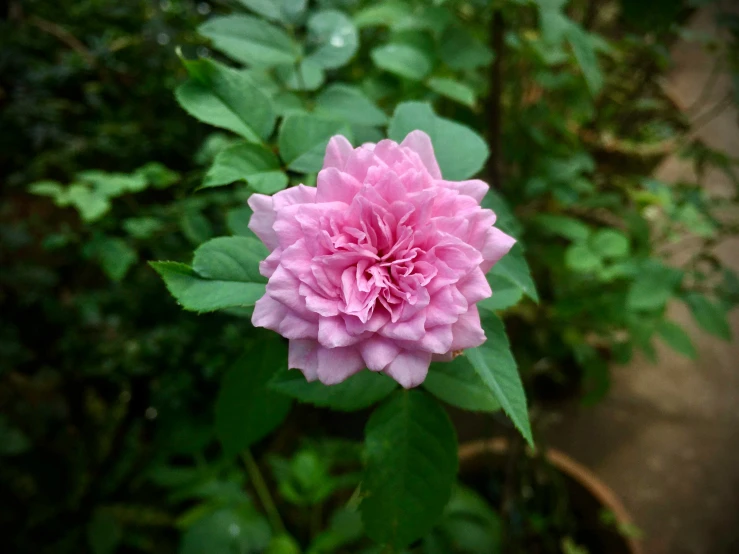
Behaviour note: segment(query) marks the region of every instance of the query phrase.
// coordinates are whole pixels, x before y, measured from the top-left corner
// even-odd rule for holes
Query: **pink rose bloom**
[[[272,252],[259,268],[268,281],[265,295],[256,304],[252,319],[253,325],[270,329],[289,339],[289,367],[300,369],[309,381],[318,380],[327,385],[335,384],[364,369],[384,372],[408,389],[424,381],[432,360],[450,360],[455,351],[476,347],[486,340],[475,303],[493,294],[484,274],[514,245],[514,239],[494,227],[495,214],[479,205],[489,186],[479,180],[456,182],[443,180],[428,134],[414,130],[400,145],[388,139],[354,149],[343,136],[334,136],[328,144],[323,168],[318,175],[316,189],[302,185],[267,196],[255,193],[248,201],[254,213],[248,225]]]

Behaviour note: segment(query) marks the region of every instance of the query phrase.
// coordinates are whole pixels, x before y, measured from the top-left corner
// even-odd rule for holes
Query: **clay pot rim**
[[[552,465],[584,487],[601,504],[612,512],[621,525],[633,525],[633,519],[614,491],[604,483],[589,469],[562,452],[554,448],[548,448],[544,453],[545,457]],[[461,466],[465,461],[482,454],[491,452],[501,454],[509,451],[509,444],[506,438],[483,439],[464,443],[460,445],[458,453]],[[631,554],[643,554],[642,543],[633,537],[623,536]]]

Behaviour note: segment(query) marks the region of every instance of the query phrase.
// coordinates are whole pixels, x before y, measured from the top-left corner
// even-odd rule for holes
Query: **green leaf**
[[[630,250],[629,238],[622,232],[611,229],[602,229],[593,234],[589,242],[590,248],[602,257],[615,259],[624,257],[628,255]]]
[[[240,180],[246,181],[253,190],[265,194],[272,194],[285,188],[288,183],[287,175],[280,170],[280,162],[277,156],[269,150],[260,145],[242,142],[231,146],[220,152],[216,157],[213,164],[206,174],[201,188],[207,188],[225,185]]]
[[[306,554],[326,554],[339,551],[340,547],[345,546],[359,540],[362,536],[363,528],[360,514],[356,511],[345,508],[341,508],[332,515],[330,523],[327,529],[316,536],[306,551]]]
[[[14,427],[6,420],[5,416],[0,415],[0,457],[5,456],[12,456],[24,453],[30,448],[31,444],[29,440],[22,431]]]
[[[279,535],[274,537],[273,537],[265,553],[266,554],[301,554],[301,550],[299,545],[295,539],[288,535]]]
[[[533,222],[544,230],[552,234],[563,237],[576,242],[585,242],[590,236],[591,232],[589,226],[577,219],[565,216],[544,214],[538,214],[533,218]]]
[[[182,215],[179,222],[181,230],[185,236],[193,245],[197,246],[210,239],[213,235],[213,230],[211,225],[207,218],[198,210],[194,209],[187,209]]]
[[[253,213],[249,205],[231,209],[227,212],[226,219],[226,224],[229,231],[232,235],[245,236],[256,238],[253,232],[248,228],[248,224]]]
[[[454,25],[446,28],[441,35],[439,53],[442,60],[450,67],[457,70],[466,70],[473,69],[490,64],[494,58],[493,52],[484,44],[475,38],[468,27]]]
[[[451,552],[458,552],[468,554],[489,554],[502,552],[503,523],[499,515],[493,511],[488,502],[478,493],[461,485],[457,485],[447,506],[442,520],[431,535],[425,538],[424,545],[427,554],[447,554]]]
[[[396,381],[382,374],[365,370],[356,374],[336,385],[328,386],[317,381],[307,382],[301,372],[294,370],[276,374],[270,384],[270,388],[284,394],[304,402],[341,411],[354,411],[366,408],[384,398],[396,388]]]
[[[192,116],[206,123],[232,131],[253,142],[257,142],[270,136],[274,127],[276,118],[269,99],[246,72],[240,72],[208,59],[190,61],[183,61],[192,78],[178,87],[175,94],[180,105]]]
[[[514,214],[509,204],[501,194],[491,188],[481,202],[481,206],[486,209],[491,209],[496,214],[496,218],[495,226],[516,239],[520,239],[523,232],[523,227]]]
[[[271,390],[267,385],[272,377],[287,366],[287,346],[281,337],[273,333],[258,332],[250,343],[250,348],[223,378],[215,406],[215,422],[216,432],[222,444],[226,456],[232,457],[266,436],[280,425],[289,413],[292,403],[289,397]]]
[[[123,279],[130,268],[138,259],[138,253],[121,238],[102,237],[93,241],[92,246],[94,255],[100,264],[103,270],[110,279],[117,282]]]
[[[83,221],[89,223],[99,220],[104,215],[111,209],[111,203],[106,195],[96,190],[92,190],[86,185],[76,183],[69,186],[64,196],[57,199],[57,204],[61,206],[66,205],[71,205],[75,207]]]
[[[182,263],[162,261],[149,263],[162,277],[169,291],[183,308],[190,311],[206,312],[235,307],[249,307],[254,305],[256,301],[264,295],[266,287],[263,283],[215,280],[204,279],[188,266]]]
[[[381,126],[387,124],[388,116],[380,109],[358,88],[343,84],[333,84],[322,91],[316,100],[316,112],[328,118],[339,119],[356,125],[375,126]]]
[[[359,44],[359,38],[357,30],[352,20],[345,13],[335,10],[322,10],[313,14],[308,21],[307,26],[308,32],[307,43],[311,48],[307,58],[326,69],[337,69],[347,64],[357,51]]]
[[[363,499],[360,508],[367,535],[377,542],[402,548],[427,533],[439,519],[450,496],[457,469],[457,446],[454,428],[444,409],[429,396],[418,390],[398,392],[373,412],[367,424],[365,432],[366,465],[362,486]]]
[[[518,286],[523,292],[533,300],[538,303],[539,299],[533,280],[520,243],[516,243],[506,255],[494,265],[490,272],[491,274],[504,278]]]
[[[489,150],[484,139],[467,127],[436,115],[428,103],[414,102],[406,102],[397,106],[388,129],[388,137],[397,142],[402,141],[408,133],[417,129],[426,132],[431,138],[439,165],[444,178],[450,180],[464,180],[476,174],[483,166],[489,155]]]
[[[467,350],[466,354],[471,364],[482,380],[491,390],[503,409],[519,430],[530,446],[534,446],[529,419],[525,393],[517,368],[516,362],[512,355],[503,323],[496,315],[484,313],[480,315],[487,338],[486,342],[480,347]]]
[[[145,176],[137,172],[132,174],[118,173],[112,173],[99,170],[86,170],[76,173],[76,180],[92,185],[95,192],[107,197],[116,197],[131,192],[131,193],[140,192],[147,188],[148,182]]]
[[[523,296],[523,290],[517,285],[513,283],[508,279],[491,272],[486,276],[493,292],[492,297],[480,301],[477,305],[481,308],[494,311],[501,311],[509,308],[519,303]]]
[[[588,87],[592,95],[597,95],[602,88],[604,80],[598,64],[597,56],[593,41],[590,34],[577,24],[570,20],[566,30],[566,36],[581,69]]]
[[[41,181],[33,183],[27,187],[30,193],[42,196],[47,196],[56,199],[64,195],[65,191],[64,187],[59,183],[54,181],[50,181]]]
[[[705,331],[715,336],[728,341],[732,339],[732,333],[727,316],[726,311],[719,305],[710,301],[705,295],[693,292],[688,292],[683,298],[697,324]]]
[[[432,69],[432,62],[424,51],[409,44],[397,43],[391,43],[374,48],[371,52],[371,57],[375,65],[381,69],[408,79],[419,81],[424,79]]]
[[[260,554],[264,552],[270,541],[271,533],[269,524],[266,520],[251,504],[245,502],[236,506],[220,508],[198,519],[183,533],[179,550],[179,554],[209,554],[237,552],[241,554]]]
[[[322,168],[326,147],[330,138],[336,134],[349,135],[349,130],[345,123],[341,121],[327,119],[313,115],[296,113],[288,115],[284,120],[280,128],[278,142],[280,154],[283,160],[291,170],[305,173],[316,172]]]
[[[658,333],[662,338],[671,348],[689,358],[695,360],[697,357],[697,352],[688,334],[678,325],[669,321],[662,321],[657,330]]]
[[[285,31],[268,23],[261,19],[246,15],[230,15],[211,18],[197,29],[199,33],[211,39],[214,47],[237,61],[256,67],[271,67],[294,63],[298,60],[300,53],[299,48]]]
[[[215,280],[266,283],[267,279],[259,273],[259,263],[268,256],[269,252],[262,242],[255,238],[234,236],[230,237],[218,237],[203,244],[195,251],[193,261],[193,269],[202,277]]]
[[[385,26],[389,27],[413,13],[413,7],[407,2],[403,0],[388,0],[371,5],[357,12],[354,16],[354,21],[357,27],[361,29],[370,27]]]
[[[595,272],[602,268],[603,264],[601,258],[585,244],[576,243],[569,246],[565,252],[565,263],[567,267],[573,271],[583,273],[590,273]]]
[[[483,381],[465,356],[461,355],[449,362],[436,362],[431,364],[428,374],[422,385],[436,397],[449,404],[465,410],[491,412],[497,411],[501,408],[491,391]]]
[[[431,77],[426,83],[429,88],[445,97],[449,98],[469,107],[474,107],[476,100],[476,95],[474,90],[464,83],[454,79],[437,77]]]
[[[113,554],[120,543],[123,536],[120,524],[111,511],[104,508],[99,508],[94,511],[91,519],[87,525],[87,538],[92,554]]]
[[[635,280],[631,284],[627,298],[627,307],[632,310],[653,310],[663,308],[667,301],[674,293],[682,280],[683,272],[677,269],[668,267],[657,260],[649,259],[643,262]]]
[[[159,189],[167,188],[175,183],[180,179],[180,175],[176,172],[157,162],[150,162],[136,170],[135,174],[144,178],[146,182]]]
[[[307,59],[300,62],[298,65],[282,66],[276,68],[276,72],[281,82],[285,85],[288,90],[304,91],[312,91],[321,87],[325,80],[325,74],[322,67],[312,60]]]
[[[302,14],[306,8],[307,0],[238,0],[239,2],[252,11],[270,20],[280,22],[292,22],[296,20],[298,16]]]

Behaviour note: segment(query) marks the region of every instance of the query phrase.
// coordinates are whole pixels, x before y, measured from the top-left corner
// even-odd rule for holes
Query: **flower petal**
[[[362,342],[357,346],[368,369],[375,371],[380,371],[386,368],[400,352],[400,347],[392,341],[378,336],[374,336]]]
[[[492,290],[482,270],[478,267],[471,272],[457,283],[457,288],[470,305],[492,296]]]
[[[318,328],[318,339],[322,346],[332,349],[339,347],[344,347],[356,344],[360,340],[360,336],[354,336],[348,333],[343,319],[340,315],[335,317],[320,317]]]
[[[273,201],[272,197],[261,194],[252,194],[248,200],[249,207],[254,211],[249,221],[248,228],[256,234],[270,251],[274,250],[278,245],[278,241],[277,236],[273,228],[276,216],[273,206]]]
[[[424,381],[428,371],[432,356],[430,353],[404,350],[385,368],[384,372],[397,381],[402,386],[407,389],[417,386]]]
[[[456,323],[452,325],[453,340],[450,350],[454,351],[471,348],[475,348],[481,345],[485,342],[486,338],[485,334],[481,326],[479,313],[477,307],[473,305],[468,311],[460,316]]]
[[[256,302],[254,308],[251,320],[254,326],[266,328],[276,331],[278,331],[280,324],[288,312],[287,308],[279,302],[271,297],[267,293]]]
[[[494,227],[489,229],[485,244],[482,250],[482,254],[484,259],[480,267],[485,274],[506,254],[507,254],[516,242],[516,240],[499,229]]]
[[[361,188],[361,184],[353,177],[350,174],[342,172],[336,168],[331,167],[322,170],[318,173],[317,180],[317,187],[316,202],[320,203],[334,201],[338,201],[350,204]]]
[[[416,130],[408,134],[400,145],[409,148],[417,153],[426,168],[434,179],[442,179],[441,172],[436,159],[431,139],[424,131]]]
[[[365,366],[361,356],[356,348],[352,347],[338,348],[326,348],[318,346],[318,363],[317,374],[320,381],[326,385],[332,385],[340,383],[352,375],[362,370]]]
[[[343,170],[349,157],[354,149],[347,139],[341,135],[334,135],[329,141],[326,150],[323,167],[325,168],[334,167],[340,170]]]
[[[288,358],[288,367],[292,369],[299,369],[305,376],[307,381],[314,381],[318,379],[318,352],[319,346],[316,340],[291,340],[289,343]]]

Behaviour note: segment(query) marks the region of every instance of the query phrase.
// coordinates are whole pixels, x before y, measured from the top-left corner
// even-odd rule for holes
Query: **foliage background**
[[[250,2],[132,1],[36,2],[8,2],[0,28],[0,166],[3,177],[0,240],[0,359],[0,455],[0,522],[16,552],[112,551],[121,539],[131,551],[175,551],[226,529],[232,520],[253,526],[251,550],[263,548],[266,523],[240,489],[244,477],[217,445],[212,410],[222,377],[239,360],[245,345],[245,321],[232,313],[199,316],[179,310],[145,260],[187,260],[191,250],[214,236],[243,233],[247,187],[217,188],[192,194],[216,153],[234,138],[203,126],[177,106],[172,91],[187,78],[173,45],[182,45],[187,56],[208,54],[231,64],[198,26],[215,14],[244,13]],[[649,174],[666,152],[678,149],[700,169],[711,163],[732,174],[734,163],[687,136],[684,121],[658,85],[658,75],[669,63],[666,50],[692,6],[668,1],[647,12],[640,2],[558,2],[416,2],[408,20],[407,8],[339,0],[310,3],[311,9],[336,8],[351,13],[360,32],[360,50],[347,66],[326,71],[326,81],[355,83],[380,110],[377,123],[353,126],[356,137],[375,141],[396,105],[404,101],[430,101],[438,114],[473,127],[486,137],[492,155],[484,174],[499,194],[488,199],[509,231],[522,239],[541,302],[520,301],[524,287],[502,278],[495,285],[513,295],[504,314],[516,358],[537,406],[558,391],[596,401],[608,388],[608,362],[627,360],[635,347],[653,356],[653,340],[662,340],[689,356],[695,355],[689,336],[663,317],[667,300],[676,296],[687,303],[704,329],[729,339],[724,313],[739,301],[739,281],[711,255],[711,246],[737,229],[731,220],[736,198],[708,199],[697,183],[658,183]],[[337,428],[307,409],[293,414],[286,429],[260,449],[292,456],[290,421],[302,421],[319,435],[329,432],[356,439],[362,425],[349,421]],[[282,111],[301,106],[320,111],[319,86],[276,71],[270,75],[280,90]],[[48,181],[104,183],[105,199],[63,199],[58,190],[37,186]],[[688,229],[701,240],[697,255],[680,269],[671,268],[664,252],[678,247]],[[287,494],[295,505],[324,501],[316,494]],[[210,513],[205,531],[193,525],[199,510]],[[308,445],[303,459],[322,453],[331,445]],[[445,13],[454,19],[450,27],[438,27]],[[496,19],[492,7],[501,7],[505,17]],[[88,168],[107,172],[79,176]],[[37,196],[25,191],[35,181]],[[309,40],[301,27],[297,40]]]

